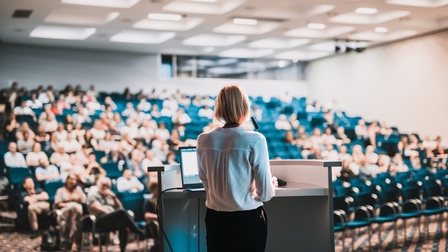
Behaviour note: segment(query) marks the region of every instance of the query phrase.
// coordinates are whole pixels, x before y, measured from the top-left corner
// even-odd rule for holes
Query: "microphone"
[[[254,117],[251,117],[251,120],[255,129],[255,131],[258,131],[258,127],[259,128],[257,123]]]

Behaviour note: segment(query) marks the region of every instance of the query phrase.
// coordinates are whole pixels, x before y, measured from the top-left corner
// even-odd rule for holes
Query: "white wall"
[[[363,115],[367,120],[374,120],[385,121],[391,126],[396,126],[403,132],[414,132],[431,136],[442,135],[443,139],[448,141],[448,32],[444,32],[391,44],[386,46],[369,49],[359,54],[353,53],[325,59],[313,62],[308,66],[307,73],[310,97],[325,102],[335,98],[338,106],[351,114]]]
[[[148,92],[153,88],[159,91],[165,88],[173,91],[178,88],[188,94],[216,94],[222,86],[232,83],[238,83],[245,88],[248,94],[254,96],[282,96],[286,91],[298,97],[307,96],[308,92],[305,82],[301,81],[244,80],[220,79],[159,79],[158,55],[82,50],[0,44],[0,86],[5,87],[14,81],[18,81],[20,85],[34,88],[41,84],[52,84],[57,88],[61,88],[70,83],[74,85],[80,83],[85,90],[91,83],[95,84],[97,90],[114,91],[122,92],[125,87],[130,87],[132,93],[142,89]]]

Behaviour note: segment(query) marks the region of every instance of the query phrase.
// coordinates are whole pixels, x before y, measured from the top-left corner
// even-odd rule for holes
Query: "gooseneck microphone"
[[[255,129],[254,131],[258,131],[258,127],[259,128],[257,123],[254,117],[251,117],[251,120]]]

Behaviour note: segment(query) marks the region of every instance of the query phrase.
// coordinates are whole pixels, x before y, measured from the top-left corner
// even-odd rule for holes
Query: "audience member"
[[[144,216],[146,223],[146,229],[147,237],[154,239],[154,245],[151,250],[158,251],[159,235],[159,226],[157,214],[158,212],[158,200],[159,196],[158,187],[158,181],[150,181],[148,185],[149,192],[151,193],[151,197],[145,201],[144,210]]]
[[[204,118],[212,119],[213,117],[214,112],[213,111],[209,106],[205,105],[205,106],[200,109],[199,108],[198,115],[200,117],[206,117]]]
[[[22,154],[27,155],[32,149],[33,144],[34,146],[34,140],[26,130],[23,134],[17,135],[18,136],[17,139],[18,139],[17,144],[18,149]]]
[[[54,201],[55,208],[61,210],[61,215],[56,216],[59,224],[60,234],[61,249],[66,250],[75,251],[80,248],[81,238],[81,230],[80,219],[83,213],[83,209],[82,205],[86,200],[86,196],[81,187],[77,186],[77,179],[75,175],[71,174],[66,177],[64,186],[57,190]]]
[[[8,150],[9,151],[4,154],[4,162],[7,167],[15,168],[18,167],[22,168],[26,168],[27,166],[25,159],[22,153],[18,152],[17,151],[17,144],[14,142],[10,142],[8,146]]]
[[[58,167],[61,167],[61,164],[65,162],[69,162],[70,160],[70,156],[65,152],[65,148],[63,144],[60,144],[56,152],[52,153],[50,157],[50,163]]]
[[[46,160],[48,163],[48,157],[46,153],[41,150],[41,145],[38,143],[34,143],[32,149],[32,151],[28,153],[26,157],[26,161],[28,166],[37,166],[39,165],[41,160]]]
[[[42,159],[39,161],[39,165],[36,169],[35,172],[35,176],[38,181],[46,181],[44,182],[58,180],[59,178],[59,171],[57,167],[49,163],[48,159]]]
[[[41,214],[46,214],[50,209],[50,205],[48,201],[49,197],[47,193],[40,188],[35,186],[33,179],[30,177],[24,178],[23,185],[23,189],[20,196],[21,200],[28,203],[27,209],[28,211],[28,219],[31,230],[31,236],[32,240],[38,236],[38,229],[39,229],[37,216]]]
[[[128,235],[128,229],[133,233],[139,234],[140,239],[144,239],[145,235],[143,231],[138,228],[132,218],[123,208],[122,204],[115,194],[110,190],[111,182],[109,178],[102,177],[98,179],[97,185],[98,187],[98,192],[89,196],[86,202],[90,213],[94,214],[96,217],[96,227],[100,228],[105,231],[113,231],[118,230],[119,233],[120,249],[123,252],[126,250]]]
[[[144,186],[139,180],[136,176],[132,175],[132,171],[128,169],[124,169],[122,173],[122,176],[117,179],[117,190],[120,192],[133,192],[142,191],[144,188]]]
[[[286,115],[282,114],[280,114],[276,122],[275,123],[275,128],[278,130],[291,130],[292,128],[292,126],[291,125],[287,119]]]

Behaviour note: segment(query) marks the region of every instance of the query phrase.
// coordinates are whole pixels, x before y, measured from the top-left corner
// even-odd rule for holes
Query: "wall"
[[[148,92],[153,88],[160,91],[165,88],[171,90],[179,89],[188,94],[216,94],[222,86],[231,83],[238,83],[245,88],[249,95],[258,96],[282,96],[286,91],[298,97],[306,96],[308,93],[306,84],[302,81],[243,80],[221,79],[159,79],[158,61],[158,55],[112,52],[83,50],[0,44],[0,86],[5,87],[15,80],[22,86],[35,87],[40,84],[52,84],[57,88],[63,88],[67,83],[76,84],[80,83],[85,90],[91,83],[95,84],[97,90],[117,91],[122,92],[125,87],[130,87],[132,93],[142,89]]]
[[[403,132],[416,132],[434,137],[441,134],[444,140],[448,140],[448,116],[448,54],[448,32],[444,32],[403,41],[380,47],[368,49],[364,52],[358,54],[354,53],[327,58],[310,63],[307,70],[307,79],[310,97],[322,102],[329,101],[335,99],[338,107],[353,115],[362,115],[368,120],[377,120],[386,122],[391,126],[396,126]]]

